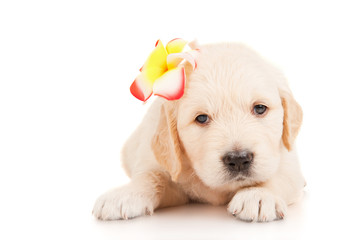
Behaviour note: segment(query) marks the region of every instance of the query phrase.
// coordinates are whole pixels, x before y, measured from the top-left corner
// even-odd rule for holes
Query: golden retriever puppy
[[[228,212],[237,218],[246,221],[270,221],[284,218],[288,204],[293,203],[301,196],[305,182],[300,170],[295,150],[294,143],[302,121],[302,109],[293,97],[286,80],[280,72],[256,53],[244,45],[226,43],[200,46],[200,51],[197,57],[197,67],[194,71],[190,66],[185,64],[187,81],[184,96],[176,101],[168,101],[160,98],[155,100],[141,124],[125,144],[122,157],[124,167],[131,180],[129,184],[110,191],[99,197],[94,206],[93,213],[95,217],[104,220],[126,219],[152,213],[157,208],[180,205],[192,202],[199,202],[217,205],[227,205]]]

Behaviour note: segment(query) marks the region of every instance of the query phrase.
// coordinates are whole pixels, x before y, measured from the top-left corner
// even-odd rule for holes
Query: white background
[[[0,239],[129,239],[133,238],[156,239],[295,239],[327,238],[359,239],[359,190],[360,176],[359,137],[360,25],[359,8],[354,1],[176,1],[25,1],[0,1]],[[244,42],[278,65],[286,74],[296,98],[304,109],[304,123],[297,142],[303,171],[308,183],[303,201],[290,207],[286,220],[263,224],[239,222],[228,215],[224,207],[197,205],[159,210],[151,217],[144,217],[128,221],[100,222],[92,218],[91,211],[95,200],[102,192],[127,182],[119,160],[121,146],[140,121],[150,103],[144,105],[130,94],[129,87],[159,37],[165,43],[175,37],[191,40],[197,38],[200,43],[227,41]]]

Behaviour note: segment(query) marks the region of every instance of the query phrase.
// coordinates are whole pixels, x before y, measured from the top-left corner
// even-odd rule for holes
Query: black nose
[[[231,171],[236,172],[240,172],[248,170],[253,160],[254,156],[255,155],[251,152],[247,151],[233,151],[235,152],[230,152],[225,155],[222,159],[226,167]]]

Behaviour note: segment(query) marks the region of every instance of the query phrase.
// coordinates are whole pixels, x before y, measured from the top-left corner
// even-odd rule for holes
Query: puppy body
[[[199,67],[194,71],[186,64],[187,82],[184,96],[179,101],[168,101],[158,98],[150,108],[143,121],[124,146],[122,156],[125,170],[132,180],[128,185],[113,190],[101,196],[96,203],[93,212],[95,216],[101,219],[124,219],[152,213],[156,208],[183,204],[192,201],[221,205],[228,204],[228,211],[239,219],[250,221],[268,221],[284,217],[287,205],[295,202],[301,194],[305,183],[301,173],[294,147],[294,141],[300,127],[303,112],[292,96],[285,79],[279,71],[245,46],[238,44],[216,44],[201,47],[197,61]],[[244,150],[251,151],[254,157],[249,170],[245,172],[231,172],[223,161],[225,154]],[[253,107],[257,104],[264,104],[269,108],[265,116],[254,116]],[[202,125],[193,120],[200,114],[209,115],[209,123]]]

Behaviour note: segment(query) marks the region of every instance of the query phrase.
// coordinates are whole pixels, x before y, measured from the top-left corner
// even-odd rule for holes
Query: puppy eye
[[[260,104],[256,105],[255,105],[253,109],[253,111],[255,115],[263,115],[267,110],[267,106]]]
[[[199,123],[202,124],[204,124],[208,123],[209,119],[209,117],[207,115],[203,114],[199,115],[194,119]]]

